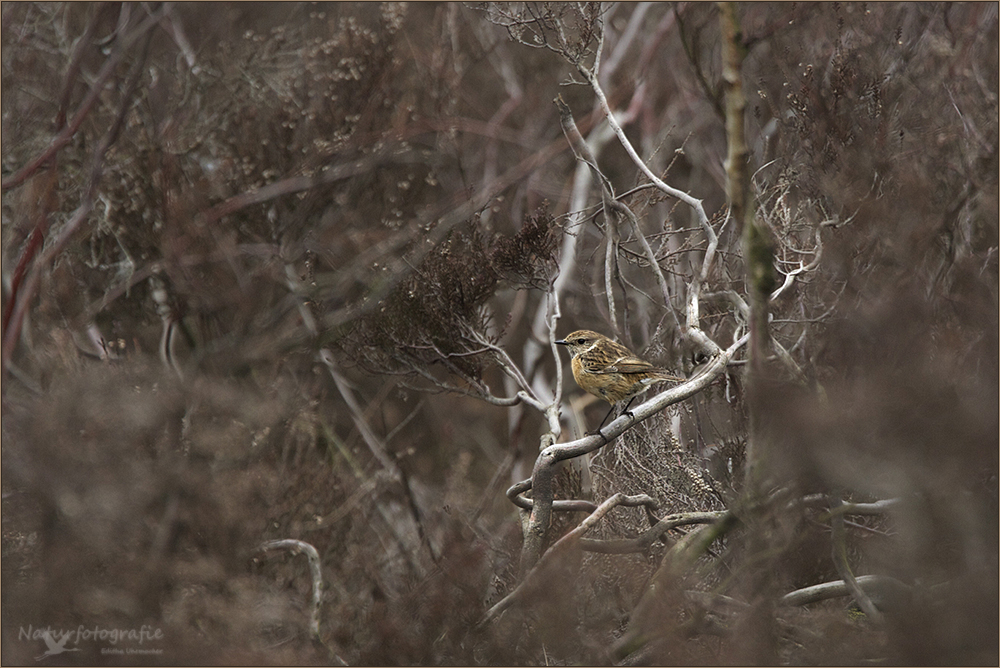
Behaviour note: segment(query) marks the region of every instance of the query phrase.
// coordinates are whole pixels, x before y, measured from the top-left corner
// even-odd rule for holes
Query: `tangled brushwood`
[[[998,11],[996,3],[7,3],[0,26],[2,339],[0,663],[9,664],[634,665],[997,664],[1000,231],[998,227]],[[613,409],[576,385],[561,339],[579,329],[602,333],[675,378]]]
[[[436,365],[472,385],[481,385],[484,368],[494,357],[497,344],[504,335],[504,329],[496,327],[488,303],[499,289],[546,291],[554,276],[557,235],[554,221],[546,211],[540,211],[526,218],[518,231],[509,235],[499,233],[487,236],[474,222],[456,230],[429,252],[422,263],[384,299],[373,313],[358,320],[342,342],[346,354],[372,373],[419,375],[430,377]]]

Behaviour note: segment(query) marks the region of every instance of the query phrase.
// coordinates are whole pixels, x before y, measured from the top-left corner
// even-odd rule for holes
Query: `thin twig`
[[[98,73],[92,86],[72,119],[43,152],[14,174],[0,181],[0,190],[5,191],[20,185],[59,151],[70,142],[77,131],[98,100],[108,80],[114,73],[125,54],[132,52],[129,48],[137,39],[147,34],[150,29],[155,26],[164,15],[166,8],[161,8],[147,18],[134,30],[124,37]]]
[[[125,39],[116,54],[120,54],[126,46],[140,37],[145,36],[143,47],[128,76],[116,116],[111,125],[92,155],[87,186],[81,203],[48,249],[36,259],[19,294],[10,297],[17,300],[10,314],[3,337],[1,358],[5,369],[10,360],[19,337],[28,307],[38,289],[42,273],[64,249],[91,212],[103,172],[105,154],[117,139],[131,104],[132,97],[143,71],[151,35],[150,31],[161,14],[161,10],[145,21]],[[108,76],[115,70],[111,67]]]

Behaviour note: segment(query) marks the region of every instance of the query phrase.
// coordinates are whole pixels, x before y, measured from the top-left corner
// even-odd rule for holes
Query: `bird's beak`
[[[563,345],[568,345],[567,341],[563,340],[557,340],[553,342],[556,344]]]

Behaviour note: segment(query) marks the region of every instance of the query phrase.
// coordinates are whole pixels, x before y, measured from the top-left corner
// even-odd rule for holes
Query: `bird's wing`
[[[648,362],[636,357],[630,356],[621,358],[605,368],[601,373],[639,373],[648,372],[656,370],[654,366]]]

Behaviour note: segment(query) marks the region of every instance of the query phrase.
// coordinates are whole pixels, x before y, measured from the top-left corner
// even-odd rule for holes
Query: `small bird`
[[[581,389],[610,403],[612,407],[595,433],[600,433],[600,429],[618,403],[627,399],[626,411],[633,398],[653,384],[666,381],[681,382],[685,380],[672,375],[637,356],[624,346],[601,334],[587,330],[579,330],[554,343],[567,346],[571,357],[571,365],[574,378]]]

